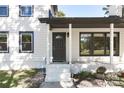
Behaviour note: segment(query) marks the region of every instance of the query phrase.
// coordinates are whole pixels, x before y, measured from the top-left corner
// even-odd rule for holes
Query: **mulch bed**
[[[23,79],[25,80],[21,80],[20,83],[20,85],[16,87],[29,88],[39,88],[42,82],[44,82],[45,78],[45,76],[44,72],[40,71],[34,76],[29,78],[30,77]]]

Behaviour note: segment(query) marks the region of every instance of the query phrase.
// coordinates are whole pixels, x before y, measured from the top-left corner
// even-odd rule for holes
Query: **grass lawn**
[[[5,71],[1,70],[0,73],[0,88],[6,88],[17,87],[22,84],[22,81],[23,83],[26,84],[26,82],[23,82],[26,78],[27,79],[34,77],[39,71],[38,69],[32,69],[28,70],[17,70]]]

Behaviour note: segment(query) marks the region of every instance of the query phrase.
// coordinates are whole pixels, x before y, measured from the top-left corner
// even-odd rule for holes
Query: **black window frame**
[[[19,5],[19,17],[33,17],[34,15],[34,5],[24,5]],[[31,6],[32,11],[32,15],[22,15],[21,8],[23,6],[23,7],[26,6]]]
[[[20,31],[19,34],[19,53],[34,53],[34,32],[32,31]],[[26,34],[24,33],[28,34],[32,34],[32,38],[31,36],[32,40],[32,41],[31,45],[32,49],[31,51],[26,51],[22,50],[22,39],[21,34]]]
[[[7,15],[0,15],[0,17],[9,17],[9,5],[0,5],[2,7],[7,7]]]
[[[86,54],[82,55],[81,52],[81,34],[91,34],[91,39],[93,40],[89,42],[91,42],[90,45],[91,46],[92,45],[93,46],[93,41],[94,43],[93,38],[93,34],[97,34],[96,33],[100,34],[100,33],[105,35],[105,40],[106,42],[107,34],[111,33],[109,32],[80,32],[79,35],[79,55],[82,56],[110,56],[110,54],[106,54],[106,43],[105,41],[104,50],[104,55],[94,55],[93,53],[94,47],[90,47],[91,48],[90,53],[89,55],[84,55]],[[114,32],[114,35],[116,33],[118,37],[118,45],[117,49],[118,53],[113,55],[115,56],[119,56],[120,54],[120,33],[118,32]]]
[[[9,39],[8,41],[9,37],[9,31],[0,31],[0,34],[7,34],[7,43],[6,41],[7,45],[7,50],[5,51],[0,51],[0,53],[9,53]]]

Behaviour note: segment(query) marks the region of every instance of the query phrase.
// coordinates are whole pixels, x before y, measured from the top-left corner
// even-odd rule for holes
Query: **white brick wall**
[[[34,16],[32,17],[19,17],[19,7],[17,4],[16,6],[10,5],[9,8],[9,17],[0,17],[0,31],[9,31],[9,53],[0,53],[0,69],[12,69],[35,68],[41,68],[42,62],[43,57],[46,57],[46,44],[47,28],[47,24],[41,24],[38,19],[39,18],[44,17],[48,17],[48,11],[50,7],[51,6],[35,5],[34,8]],[[34,53],[19,53],[19,31],[34,31]]]

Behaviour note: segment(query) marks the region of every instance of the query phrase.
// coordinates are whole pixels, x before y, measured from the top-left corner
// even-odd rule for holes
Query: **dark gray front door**
[[[53,49],[53,53],[52,51],[53,55],[53,62],[64,62],[66,59],[66,33],[64,32],[59,32],[61,33],[55,32],[53,32],[53,38],[52,36],[53,40],[53,44],[52,42],[53,46],[52,45]]]

